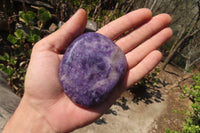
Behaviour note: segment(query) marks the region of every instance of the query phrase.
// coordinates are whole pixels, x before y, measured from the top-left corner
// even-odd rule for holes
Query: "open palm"
[[[128,71],[123,84],[116,88],[109,98],[103,103],[96,107],[88,109],[82,108],[71,101],[64,93],[60,84],[58,75],[59,67],[63,54],[61,54],[70,43],[74,39],[84,31],[87,19],[86,13],[83,9],[79,9],[75,15],[58,30],[54,33],[43,39],[36,44],[33,49],[30,62],[26,76],[24,97],[31,107],[44,116],[44,117],[55,131],[60,132],[67,132],[88,124],[94,121],[98,118],[111,106],[124,90],[138,81],[154,68],[159,62],[162,56],[160,52],[156,50],[173,35],[170,28],[166,27],[170,24],[171,18],[166,14],[161,14],[152,18],[151,10],[145,9],[140,9],[132,12],[108,24],[97,31],[115,41],[118,46],[123,50],[126,56],[128,65],[127,67]],[[134,29],[126,35],[121,37],[122,34],[130,30],[130,29]]]

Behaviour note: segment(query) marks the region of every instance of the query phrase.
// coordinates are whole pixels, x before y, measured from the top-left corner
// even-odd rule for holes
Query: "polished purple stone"
[[[114,88],[117,84],[120,79],[125,72],[126,68],[126,59],[124,54],[121,50],[113,41],[106,37],[98,33],[89,32],[81,35],[73,41],[67,49],[61,62],[59,73],[60,81],[64,91],[69,98],[76,103],[82,106],[87,107],[93,106],[98,104],[102,102]]]

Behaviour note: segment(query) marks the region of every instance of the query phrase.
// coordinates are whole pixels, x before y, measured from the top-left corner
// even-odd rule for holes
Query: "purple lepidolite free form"
[[[76,38],[70,45],[67,49],[61,62],[59,71],[59,75],[60,81],[64,91],[69,98],[76,103],[82,106],[87,107],[93,106],[98,104],[102,102],[109,94],[115,87],[119,81],[122,77],[126,70],[127,65],[125,56],[123,52],[113,41],[106,37],[98,33],[90,32],[83,34]]]

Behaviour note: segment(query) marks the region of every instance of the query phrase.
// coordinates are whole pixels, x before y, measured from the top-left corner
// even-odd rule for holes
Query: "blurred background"
[[[164,45],[159,49],[163,53],[163,57],[162,61],[155,70],[154,70],[137,84],[129,89],[128,92],[132,94],[132,102],[137,103],[140,101],[149,102],[152,98],[163,101],[162,95],[170,95],[172,93],[180,92],[174,97],[186,97],[192,103],[187,106],[185,110],[190,110],[192,116],[186,116],[183,109],[180,114],[180,108],[176,109],[171,109],[171,112],[175,112],[183,118],[180,122],[171,129],[169,124],[162,128],[160,127],[155,131],[170,132],[191,132],[200,132],[199,124],[200,124],[200,77],[199,73],[200,69],[200,0],[0,0],[0,69],[6,76],[9,88],[18,96],[22,98],[24,90],[24,82],[26,70],[30,59],[31,50],[35,43],[44,37],[55,31],[77,11],[77,9],[81,8],[85,9],[88,15],[88,22],[85,32],[90,31],[94,32],[111,21],[114,20],[127,13],[140,8],[148,8],[153,12],[153,16],[162,13],[167,13],[171,15],[172,19],[171,27],[174,33],[173,37]],[[119,101],[121,101],[115,106],[126,107],[126,103],[127,97],[123,96]],[[179,88],[174,90],[171,88],[178,88]],[[170,90],[166,92],[163,90]],[[172,115],[168,117],[175,117]],[[182,124],[186,122],[185,126]],[[103,121],[97,121],[101,123]]]

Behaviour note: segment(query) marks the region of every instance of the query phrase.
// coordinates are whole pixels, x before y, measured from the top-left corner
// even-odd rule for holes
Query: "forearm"
[[[11,118],[7,123],[4,128],[2,133],[39,133],[37,132],[46,133],[54,133],[54,131],[53,130],[44,117],[31,107],[27,105],[26,101],[23,98],[15,112]]]

